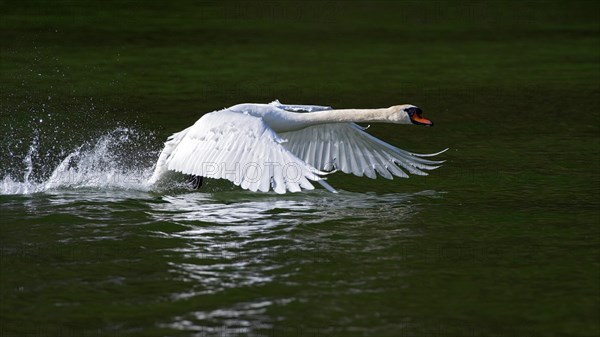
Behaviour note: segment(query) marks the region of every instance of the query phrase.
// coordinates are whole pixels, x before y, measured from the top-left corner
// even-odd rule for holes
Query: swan
[[[408,174],[427,175],[424,171],[434,169],[444,162],[425,159],[442,153],[446,150],[431,154],[418,154],[405,151],[384,142],[365,132],[366,128],[359,126],[355,122],[408,124],[432,126],[432,122],[422,116],[422,110],[416,106],[408,104],[379,109],[345,109],[335,110],[328,106],[284,104],[276,100],[268,104],[241,104],[205,114],[191,126],[170,136],[158,158],[153,174],[147,183],[151,185],[156,184],[169,170],[187,174],[192,187],[200,188],[203,177],[229,180],[244,189],[265,192],[272,190],[280,194],[315,189],[310,181],[315,181],[331,192],[337,191],[324,181],[327,174],[338,171],[375,179],[377,175],[391,180],[394,176],[408,178]]]

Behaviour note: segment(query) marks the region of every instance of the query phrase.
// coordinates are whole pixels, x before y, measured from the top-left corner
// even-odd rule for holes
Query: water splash
[[[26,166],[23,176],[23,181],[14,180],[10,175],[6,175],[0,182],[0,194],[28,194],[37,192],[38,188],[37,184],[31,180],[31,175],[33,171],[33,161],[32,157],[37,150],[37,142],[35,137],[22,163]]]
[[[36,159],[48,157],[52,154],[39,154],[40,145],[38,133],[34,134],[27,153],[23,160],[24,170],[21,178],[15,178],[10,172],[0,179],[0,194],[29,194],[64,188],[103,188],[149,190],[145,183],[151,175],[154,162],[157,154],[155,150],[147,148],[148,144],[154,144],[154,136],[131,128],[123,127],[118,127],[95,139],[89,140],[72,151],[52,169],[46,168],[45,172],[36,172]]]

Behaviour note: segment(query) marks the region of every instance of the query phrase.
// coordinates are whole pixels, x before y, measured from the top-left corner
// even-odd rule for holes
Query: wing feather
[[[226,110],[208,113],[201,118],[179,138],[177,143],[165,160],[165,167],[169,170],[211,178],[229,180],[245,189],[267,192],[271,189],[278,193],[284,193],[288,191],[297,192],[303,188],[310,189],[314,188],[309,180],[316,181],[323,179],[318,176],[325,174],[299,158],[281,144],[283,140],[271,129],[265,124],[261,118]],[[299,173],[295,176],[288,176],[287,171]],[[291,165],[294,169],[285,169]],[[236,127],[244,124],[244,128]]]
[[[408,173],[416,175],[427,175],[426,170],[433,170],[445,161],[427,160],[422,157],[431,157],[442,153],[447,150],[432,154],[416,154],[398,148],[382,141],[364,131],[365,129],[353,123],[332,123],[313,126],[297,131],[282,133],[281,137],[288,141],[282,145],[308,164],[319,170],[328,171],[338,169],[345,173],[351,173],[357,176],[365,176],[376,179],[377,174],[391,180],[394,176],[408,178]]]

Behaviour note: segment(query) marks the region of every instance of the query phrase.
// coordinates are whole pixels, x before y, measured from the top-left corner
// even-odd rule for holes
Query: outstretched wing
[[[307,164],[281,145],[283,140],[259,118],[226,110],[222,110],[204,115],[188,130],[166,160],[166,169],[187,174],[219,179],[227,179],[245,189],[266,192],[272,188],[276,193],[295,192],[303,189],[315,189],[309,180],[318,181],[322,179],[319,175],[324,173]]]
[[[437,155],[447,150],[432,154],[416,154],[402,150],[378,139],[365,132],[363,128],[353,123],[333,123],[313,126],[297,131],[282,133],[280,137],[288,140],[283,145],[302,160],[317,169],[325,171],[340,170],[345,173],[351,173],[357,176],[366,176],[374,179],[378,174],[390,180],[395,176],[407,178],[408,176],[404,171],[417,175],[428,175],[424,170],[431,170],[436,168],[444,161],[433,161],[422,158]]]
[[[168,171],[167,167],[167,163],[170,158],[172,153],[176,148],[183,138],[184,139],[187,133],[192,127],[189,127],[168,137],[167,142],[164,143],[165,145],[159,156],[159,158],[155,166],[154,171],[151,177],[146,184],[153,185],[163,177]]]
[[[310,105],[300,105],[284,104],[279,101],[280,100],[276,100],[268,104],[278,108],[286,111],[297,112],[311,112],[327,110],[332,110],[332,107],[328,106]]]

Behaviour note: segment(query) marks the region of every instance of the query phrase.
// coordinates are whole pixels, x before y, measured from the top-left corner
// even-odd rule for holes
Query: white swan
[[[434,125],[431,121],[422,117],[422,110],[413,105],[401,105],[380,109],[356,109],[334,110],[330,107],[309,105],[288,105],[275,101],[269,104],[241,104],[203,115],[194,125],[169,137],[159,157],[153,174],[148,183],[154,184],[169,171],[175,171],[190,175],[195,188],[201,185],[203,177],[229,180],[247,190],[267,192],[271,189],[278,193],[296,192],[302,189],[315,189],[309,180],[316,181],[329,190],[335,192],[322,176],[338,170],[358,176],[365,176],[375,179],[377,174],[389,179],[408,176],[403,170],[415,175],[428,175],[423,171],[435,169],[443,162],[424,159],[441,153],[447,150],[432,154],[416,154],[399,149],[368,134],[354,122]]]

